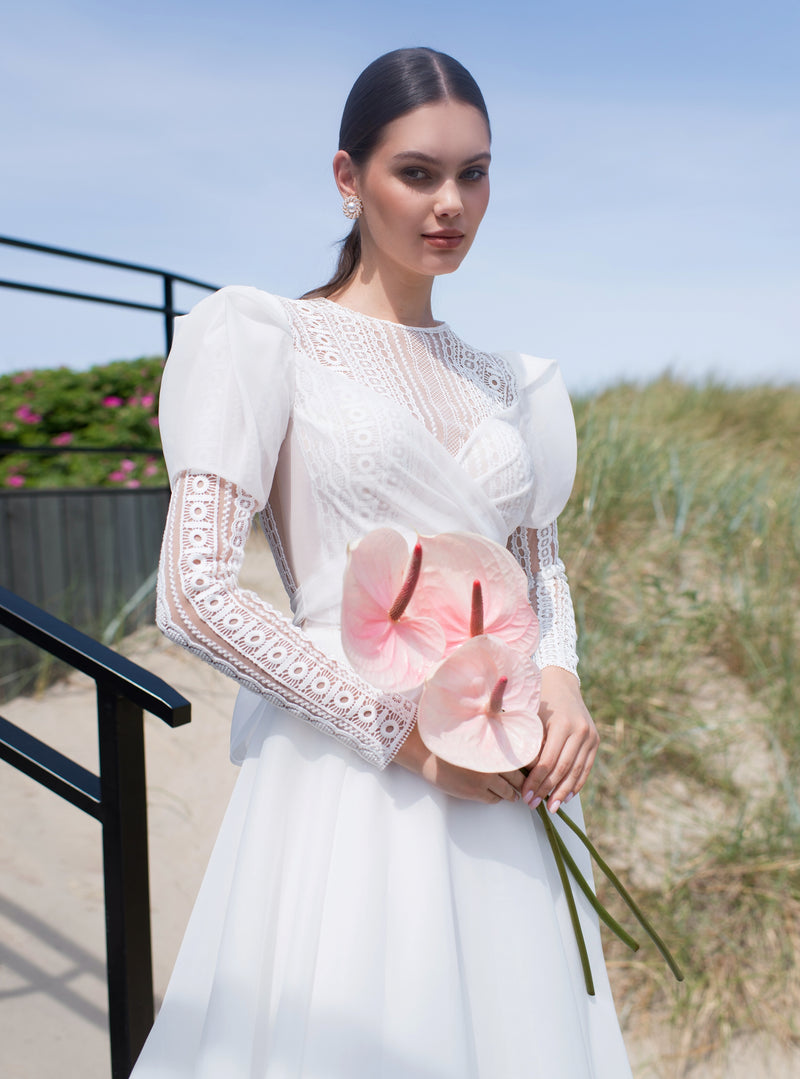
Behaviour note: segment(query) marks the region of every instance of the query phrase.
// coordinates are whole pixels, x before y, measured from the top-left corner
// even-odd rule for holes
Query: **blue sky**
[[[493,201],[475,246],[459,273],[436,283],[434,311],[470,342],[484,348],[514,348],[560,358],[569,386],[579,391],[623,379],[651,378],[668,368],[685,377],[715,376],[731,381],[800,380],[800,235],[799,4],[792,2],[644,2],[502,3],[276,3],[29,0],[4,14],[0,58],[0,233],[154,265],[221,284],[246,283],[294,296],[329,276],[334,244],[347,228],[330,172],[341,108],[354,77],[374,56],[401,45],[428,44],[458,56],[481,83],[494,123]],[[159,318],[0,291],[0,371],[65,363],[75,367],[162,349]],[[147,299],[157,293],[120,273],[72,267],[0,247],[0,275]]]

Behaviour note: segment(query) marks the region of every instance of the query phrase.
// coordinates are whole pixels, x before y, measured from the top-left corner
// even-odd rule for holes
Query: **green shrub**
[[[28,371],[0,377],[0,489],[101,486],[120,487],[159,486],[167,482],[159,443],[157,403],[163,360],[158,357],[144,357],[136,360],[115,362],[78,372],[65,368]],[[127,447],[132,453],[73,452],[78,448]],[[8,452],[10,446],[63,450],[51,453],[27,452],[25,448]]]

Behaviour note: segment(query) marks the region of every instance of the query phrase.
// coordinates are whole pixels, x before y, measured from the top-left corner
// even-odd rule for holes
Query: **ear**
[[[333,159],[333,170],[335,182],[340,193],[343,197],[358,194],[358,178],[356,166],[346,151],[338,150]]]

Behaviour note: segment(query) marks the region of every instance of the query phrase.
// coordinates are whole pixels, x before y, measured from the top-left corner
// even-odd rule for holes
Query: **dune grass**
[[[560,522],[561,544],[575,598],[581,646],[583,688],[604,740],[585,801],[591,832],[627,880],[685,966],[686,983],[675,984],[652,948],[632,955],[609,939],[607,949],[617,1001],[633,1036],[669,1015],[680,1040],[678,1071],[737,1034],[759,1031],[784,1040],[800,1038],[800,701],[797,675],[800,589],[800,387],[693,387],[665,378],[644,387],[622,385],[576,404],[580,467],[573,497]]]

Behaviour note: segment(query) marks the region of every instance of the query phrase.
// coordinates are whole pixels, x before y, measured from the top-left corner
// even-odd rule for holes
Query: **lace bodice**
[[[454,530],[479,532],[508,545],[528,573],[532,598],[543,626],[538,662],[575,669],[574,622],[566,579],[558,554],[555,518],[568,494],[574,468],[574,425],[556,365],[515,355],[482,354],[466,345],[445,325],[415,329],[360,315],[328,300],[279,300],[253,289],[227,289],[204,301],[180,322],[162,386],[161,427],[173,493],[161,564],[158,619],[166,633],[228,672],[256,694],[273,699],[348,744],[379,767],[389,761],[414,723],[414,705],[406,696],[382,695],[357,677],[341,655],[336,634],[346,544],[376,527],[387,524],[409,535]],[[294,624],[237,584],[244,539],[254,512],[259,512],[292,603]]]
[[[327,299],[282,301],[291,322],[297,348],[327,368],[340,373],[388,397],[409,411],[455,457],[473,432],[498,402],[508,406],[515,391],[507,370],[498,357],[476,351],[465,344],[443,323],[427,328],[413,328],[361,315]],[[341,349],[341,341],[347,341],[347,350]]]

